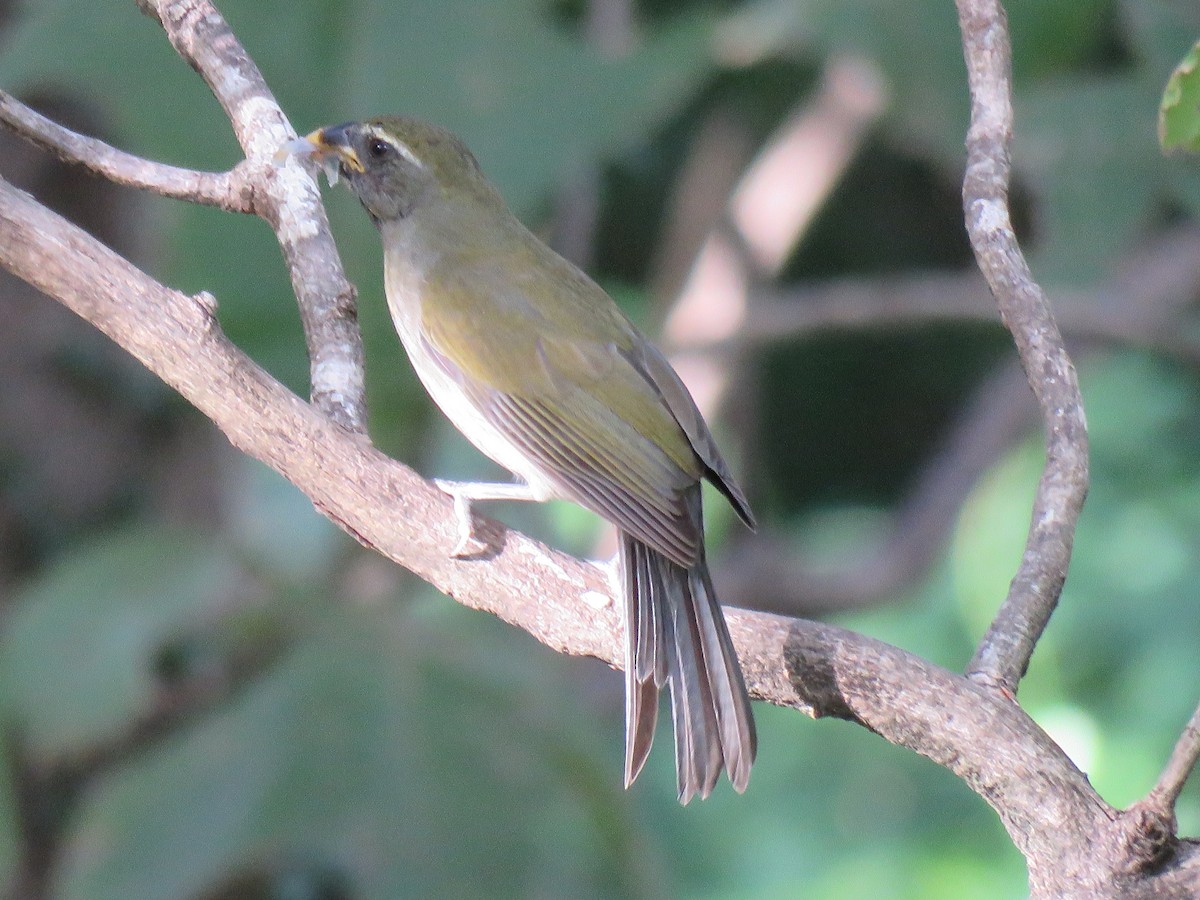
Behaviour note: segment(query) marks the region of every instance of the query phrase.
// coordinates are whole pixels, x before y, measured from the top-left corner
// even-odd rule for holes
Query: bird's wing
[[[632,350],[620,348],[616,340],[605,341],[564,335],[554,322],[525,320],[522,327],[506,328],[506,318],[462,314],[465,304],[447,304],[439,309],[426,308],[424,338],[431,357],[460,385],[466,397],[485,415],[490,423],[530,458],[562,495],[590,509],[679,564],[690,567],[702,558],[702,525],[686,506],[685,493],[706,471],[679,422],[655,386],[632,362]]]
[[[694,566],[702,556],[702,533],[683,502],[683,488],[696,480],[672,464],[655,446],[583,396],[570,406],[493,393],[485,410],[491,421],[539,465],[561,493],[593,511],[684,567]]]
[[[647,342],[640,346],[632,362],[656,388],[686,435],[691,445],[706,467],[708,477],[729,501],[742,521],[751,529],[755,529],[755,521],[746,496],[734,478],[719,450],[709,428],[690,393],[668,361],[656,347]]]

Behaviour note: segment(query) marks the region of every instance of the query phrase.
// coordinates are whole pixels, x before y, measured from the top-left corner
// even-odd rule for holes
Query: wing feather
[[[433,269],[444,296],[442,302],[422,304],[422,336],[432,358],[454,379],[491,426],[523,453],[558,493],[594,511],[680,565],[689,567],[701,560],[703,537],[699,520],[688,510],[684,494],[708,474],[733,501],[745,518],[749,512],[691,398],[660,354],[650,348],[602,290],[583,274],[536,243],[521,229],[511,252],[535,256],[538,265],[518,266],[508,256],[491,254],[459,261],[456,269]],[[478,292],[478,284],[508,284],[502,296]],[[532,297],[553,296],[555,303],[532,303]],[[516,282],[510,277],[515,270],[525,274]]]
[[[595,437],[580,423],[543,403],[497,394],[481,401],[481,408],[491,423],[538,464],[543,473],[564,494],[684,566],[694,565],[700,556],[702,535],[686,509],[683,494],[687,486],[687,473],[662,466],[670,481],[655,483],[630,460],[623,471],[617,465],[611,426]],[[630,447],[629,457],[644,458],[654,453],[654,445],[632,432],[624,437],[646,446]]]

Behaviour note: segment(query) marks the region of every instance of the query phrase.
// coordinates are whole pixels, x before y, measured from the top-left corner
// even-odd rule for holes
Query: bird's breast
[[[402,255],[389,255],[385,258],[385,291],[392,320],[415,372],[433,401],[459,431],[485,455],[522,479],[544,500],[556,496],[553,488],[527,456],[494,426],[475,400],[465,389],[465,374],[456,369],[455,361],[437,353],[428,340],[423,324],[422,307],[427,290],[428,266]]]

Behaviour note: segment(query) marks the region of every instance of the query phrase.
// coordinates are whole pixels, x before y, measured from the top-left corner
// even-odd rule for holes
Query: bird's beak
[[[316,129],[302,139],[310,144],[313,148],[310,152],[322,163],[333,156],[354,173],[361,173],[366,170],[352,146],[349,131],[352,125],[344,124]]]
[[[336,183],[339,167],[348,173],[360,174],[365,171],[363,164],[353,148],[350,131],[354,125],[348,124],[319,128],[305,136],[291,140],[282,146],[274,157],[276,164],[281,165],[290,157],[313,158],[323,167],[331,184]]]

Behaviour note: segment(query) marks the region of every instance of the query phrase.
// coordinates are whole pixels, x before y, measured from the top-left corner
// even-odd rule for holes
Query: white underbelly
[[[458,430],[479,450],[528,484],[541,499],[549,499],[557,495],[552,486],[513,443],[491,423],[464,391],[458,381],[444,370],[441,362],[433,357],[419,330],[419,301],[413,301],[418,286],[411,273],[399,273],[388,267],[386,273],[388,305],[397,332],[414,369],[430,397]]]

